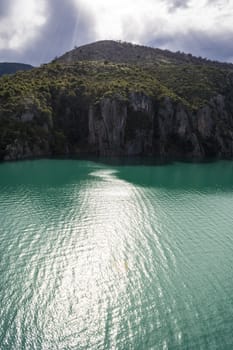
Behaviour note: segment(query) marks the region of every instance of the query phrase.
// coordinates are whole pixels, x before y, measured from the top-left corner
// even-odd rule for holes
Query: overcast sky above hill
[[[0,61],[19,61],[36,65],[46,62],[79,45],[102,39],[108,39],[123,40],[178,51],[190,52],[196,55],[224,61],[233,61],[233,0],[227,0],[0,0]]]

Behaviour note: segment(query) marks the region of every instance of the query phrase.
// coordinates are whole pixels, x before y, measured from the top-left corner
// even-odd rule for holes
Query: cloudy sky
[[[233,61],[233,0],[0,0],[0,61],[18,61],[38,65],[48,61],[77,46],[97,40],[108,39],[123,40],[178,51],[190,52],[196,55],[224,61]]]

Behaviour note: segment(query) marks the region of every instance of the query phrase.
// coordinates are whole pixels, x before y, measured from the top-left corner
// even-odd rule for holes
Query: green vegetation
[[[218,94],[225,94],[228,87],[231,89],[231,84],[230,80],[233,73],[233,67],[229,66],[229,68],[221,67],[221,68],[205,64],[192,65],[192,64],[173,65],[169,64],[162,64],[158,67],[150,67],[146,68],[146,71],[151,73],[169,89],[176,92],[179,97],[185,100],[188,105],[193,109],[197,109],[206,104],[214,96]]]
[[[47,65],[24,72],[17,72],[14,76],[6,75],[0,78],[0,157],[7,145],[17,139],[26,140],[28,144],[39,144],[48,139],[54,154],[64,153],[64,144],[78,145],[82,134],[82,140],[88,137],[87,122],[87,111],[90,104],[98,104],[105,97],[121,96],[126,102],[132,92],[139,92],[145,94],[158,102],[165,97],[169,97],[174,101],[179,101],[189,109],[195,110],[206,104],[210,99],[218,94],[228,94],[232,89],[233,65],[214,62],[179,53],[175,53],[118,42],[106,41],[76,49]],[[28,113],[34,117],[25,121],[23,116]],[[135,124],[139,116],[135,115]]]

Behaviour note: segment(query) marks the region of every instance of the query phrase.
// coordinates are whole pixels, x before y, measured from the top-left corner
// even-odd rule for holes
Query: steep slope
[[[233,157],[233,66],[204,60],[187,55],[137,46],[130,44],[108,41],[102,41],[76,49],[50,64],[27,72],[19,72],[13,76],[4,76],[0,80],[0,158],[5,159],[17,159],[55,154],[71,155],[83,153],[105,155],[150,155],[160,157],[182,158]],[[135,58],[140,53],[140,57]]]
[[[18,71],[22,71],[31,70],[33,67],[31,65],[19,63],[12,63],[2,62],[4,63],[0,63],[0,76],[7,74],[13,74],[17,72]]]

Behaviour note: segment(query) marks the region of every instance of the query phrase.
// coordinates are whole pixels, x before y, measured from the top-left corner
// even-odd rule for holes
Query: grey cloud
[[[66,1],[62,0],[50,0],[49,5],[49,16],[47,24],[41,32],[39,41],[35,45],[35,49],[38,45],[41,48],[39,60],[42,61],[48,61],[55,55],[60,55],[66,51],[71,49],[75,45],[77,45],[87,41],[91,35],[92,21],[88,14],[84,12],[82,8],[77,9],[71,1],[67,0]]]
[[[207,0],[207,4],[210,5],[224,5],[222,4],[226,5],[229,4],[230,0]]]
[[[0,18],[6,17],[6,16],[10,14],[12,6],[13,6],[13,0],[0,0]]]
[[[50,0],[48,3],[48,16],[46,24],[42,27],[38,37],[32,42],[28,43],[27,47],[19,51],[13,50],[0,50],[0,61],[7,60],[22,61],[29,62],[35,65],[50,61],[56,56],[58,56],[71,49],[76,45],[78,45],[94,39],[92,34],[93,20],[88,13],[84,11],[81,7],[77,9],[77,8],[71,0]]]
[[[189,6],[189,4],[190,0],[166,0],[166,4],[167,2],[169,12],[173,12],[177,10],[177,9],[181,9],[182,7],[182,9],[190,7]]]
[[[19,61],[36,65],[47,62],[71,49],[76,45],[80,45],[95,40],[94,23],[95,19],[82,7],[77,8],[74,4],[73,0],[48,0],[48,15],[46,24],[42,27],[38,36],[32,41],[27,43],[27,47],[17,50],[0,50],[0,61]],[[233,57],[233,51],[232,42],[233,30],[229,30],[222,34],[213,35],[213,33],[193,30],[181,33],[175,33],[171,32],[166,35],[161,35],[161,28],[166,31],[166,21],[162,18],[158,21],[156,32],[158,33],[156,37],[154,36],[155,26],[154,22],[145,21],[145,33],[143,43],[152,46],[164,48],[174,51],[183,51],[195,55],[223,61],[231,61]],[[180,8],[187,8],[189,5],[189,0],[165,0],[168,7],[173,12]],[[7,17],[13,2],[18,0],[0,0],[0,16]],[[125,37],[134,37],[135,31],[135,24],[132,20],[124,24],[124,29]],[[10,39],[7,30],[4,35],[6,39]],[[216,7],[219,0],[213,0]]]
[[[191,53],[194,55],[221,61],[228,62],[232,61],[233,53],[232,41],[233,31],[220,34],[215,35],[206,32],[193,30],[186,33],[181,33],[171,34],[155,37],[157,38],[147,43],[151,46],[169,49],[173,51],[182,51],[186,53]]]

